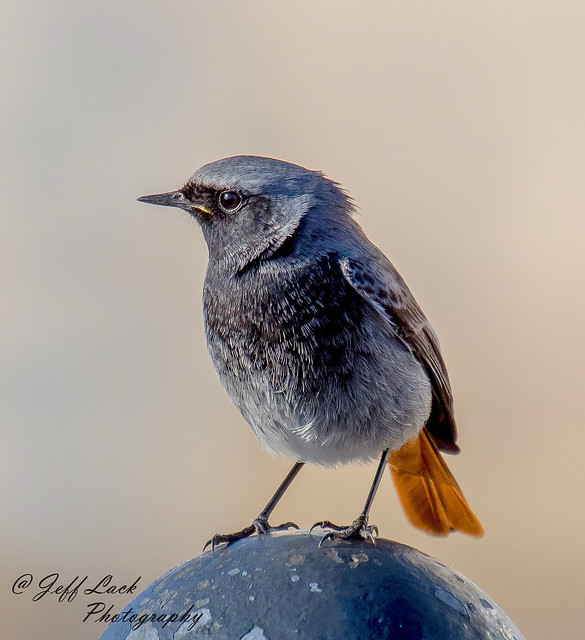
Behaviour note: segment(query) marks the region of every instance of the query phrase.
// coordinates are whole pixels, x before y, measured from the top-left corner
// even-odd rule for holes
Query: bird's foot
[[[375,537],[378,536],[378,528],[374,525],[370,526],[368,523],[368,516],[361,515],[350,525],[345,527],[336,525],[329,521],[323,521],[315,523],[311,528],[310,533],[314,528],[329,529],[333,529],[324,536],[319,543],[320,548],[326,540],[334,540],[339,539],[348,540],[354,538],[362,538],[375,544]]]
[[[298,525],[292,522],[283,523],[277,526],[273,526],[269,524],[267,518],[262,516],[258,516],[251,525],[237,532],[228,534],[216,534],[204,544],[203,551],[211,545],[212,553],[216,546],[223,543],[229,544],[237,540],[256,534],[266,534],[273,531],[278,531],[291,529],[299,529]]]

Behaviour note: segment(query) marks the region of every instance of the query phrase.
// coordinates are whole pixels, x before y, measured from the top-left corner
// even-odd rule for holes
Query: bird
[[[213,535],[206,547],[276,530],[299,527],[292,522],[271,526],[269,516],[305,463],[327,467],[379,459],[376,474],[361,513],[350,525],[337,525],[327,519],[314,524],[327,532],[323,539],[375,538],[379,530],[369,523],[369,512],[385,470],[388,466],[405,514],[414,527],[442,537],[456,530],[474,536],[483,536],[483,529],[441,454],[459,452],[451,386],[436,334],[399,272],[356,222],[354,202],[342,186],[322,173],[286,161],[261,156],[237,155],[202,165],[179,190],[139,197],[139,202],[181,208],[198,222],[208,247],[208,263],[203,288],[203,311],[207,348],[222,386],[268,452],[295,460],[292,468],[258,518],[238,532]]]

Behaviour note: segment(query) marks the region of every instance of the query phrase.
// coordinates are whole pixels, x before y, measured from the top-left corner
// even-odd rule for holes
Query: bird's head
[[[231,270],[240,270],[253,261],[271,257],[296,230],[310,211],[318,211],[313,224],[322,228],[321,234],[331,228],[332,217],[346,217],[352,210],[345,193],[333,182],[324,177],[322,173],[309,170],[297,165],[270,158],[254,156],[233,156],[205,165],[195,172],[183,187],[175,191],[141,197],[138,201],[184,209],[200,223],[209,249],[210,260],[222,263]]]

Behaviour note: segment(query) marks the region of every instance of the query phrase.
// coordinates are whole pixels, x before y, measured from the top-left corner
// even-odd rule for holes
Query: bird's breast
[[[250,272],[227,280],[208,273],[204,290],[205,325],[209,351],[221,382],[235,404],[268,449],[303,460],[326,464],[374,456],[383,448],[401,444],[421,428],[430,409],[430,387],[426,374],[402,343],[380,319],[378,315],[346,281],[334,257],[328,256],[308,264],[297,264],[281,271],[275,268]]]
[[[331,257],[325,257],[313,264],[298,264],[285,269],[259,269],[236,277],[221,285],[211,278],[204,290],[204,307],[206,330],[211,355],[220,373],[236,375],[257,370],[270,373],[275,382],[286,379],[288,383],[303,383],[304,388],[314,378],[324,372],[341,376],[350,374],[353,353],[349,348],[362,324],[363,308],[361,299],[347,284],[336,262]]]

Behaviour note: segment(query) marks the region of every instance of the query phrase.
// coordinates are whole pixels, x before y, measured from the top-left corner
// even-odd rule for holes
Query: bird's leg
[[[344,527],[336,525],[329,521],[323,521],[315,523],[311,528],[311,532],[315,527],[333,529],[320,540],[319,547],[328,539],[348,539],[358,537],[362,537],[374,543],[374,537],[378,535],[378,530],[376,526],[369,526],[368,521],[369,512],[376,494],[388,460],[389,452],[389,448],[383,452],[371,487],[366,500],[363,510],[359,516],[355,519],[351,525]]]
[[[277,526],[273,526],[269,525],[268,520],[272,512],[305,463],[297,461],[282,482],[273,496],[266,506],[253,522],[251,525],[237,532],[229,534],[217,534],[207,541],[203,548],[204,552],[209,545],[211,545],[212,552],[218,544],[225,543],[229,543],[254,534],[264,534],[276,530],[285,530],[291,528],[299,528],[294,522],[287,522]]]

